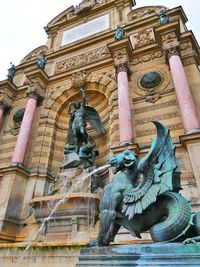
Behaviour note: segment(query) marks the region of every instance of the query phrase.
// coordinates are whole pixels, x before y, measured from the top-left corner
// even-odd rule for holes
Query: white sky
[[[23,58],[30,52],[37,47],[46,44],[47,36],[43,28],[52,19],[71,5],[76,5],[82,1],[78,0],[5,0],[7,1],[1,0],[0,7],[0,32],[1,36],[0,47],[0,80],[6,79],[7,70],[10,66],[11,61],[17,66]],[[200,43],[200,0],[147,0],[136,0],[138,7],[149,5],[163,5],[170,8],[182,5],[188,19],[187,26],[189,30],[192,29],[199,43]]]

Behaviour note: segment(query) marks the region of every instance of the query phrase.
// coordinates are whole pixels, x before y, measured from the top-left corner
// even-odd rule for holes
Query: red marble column
[[[38,97],[34,94],[30,94],[29,99],[28,99],[25,111],[21,125],[17,140],[15,148],[12,159],[12,163],[17,163],[21,164],[23,163],[27,147],[31,131],[32,124],[34,116],[36,109]]]
[[[119,120],[119,124],[120,144],[123,145],[128,144],[132,144],[133,142],[133,131],[132,116],[130,99],[129,95],[128,80],[128,67],[127,63],[125,63],[117,66],[117,71],[118,91],[118,100]]]
[[[172,76],[175,88],[176,94],[180,109],[182,120],[185,128],[186,134],[187,134],[200,131],[200,123],[194,103],[192,95],[185,73],[180,57],[175,46],[175,48],[172,49],[167,51],[167,54],[171,71]]]

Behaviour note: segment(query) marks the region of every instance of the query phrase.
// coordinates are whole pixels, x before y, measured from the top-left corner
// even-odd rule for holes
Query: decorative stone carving
[[[145,97],[146,102],[154,103],[158,101],[161,96],[161,93],[159,92],[149,92],[151,93],[147,93],[146,92]]]
[[[25,63],[26,62],[37,58],[41,55],[45,55],[48,49],[47,46],[43,45],[44,46],[41,46],[37,48],[30,52],[27,56],[22,59],[21,63]]]
[[[135,34],[131,35],[130,37],[133,48],[140,48],[150,44],[154,43],[155,39],[153,29],[147,29],[149,30],[144,30]]]
[[[76,87],[80,87],[79,88],[84,85],[88,76],[88,73],[85,71],[80,71],[72,75],[72,86]]]
[[[55,73],[58,73],[75,69],[76,68],[90,64],[106,58],[110,57],[110,54],[108,48],[105,46],[104,46],[97,49],[84,53],[74,57],[69,58],[65,60],[59,61],[61,62],[56,63],[55,69]]]
[[[166,7],[162,6],[154,6],[150,7],[145,7],[139,8],[135,10],[133,10],[129,13],[127,17],[128,17],[128,21],[144,18],[151,16],[153,16],[158,14],[162,11],[160,10],[166,10]]]
[[[68,20],[77,16],[88,12],[94,8],[99,6],[100,5],[104,4],[110,1],[111,0],[82,0],[82,2],[78,5],[71,9],[70,7],[69,10],[66,15],[67,20]],[[58,21],[61,22],[61,20]]]
[[[130,63],[130,64],[135,66],[136,65],[144,63],[155,59],[160,58],[163,56],[163,52],[161,51],[157,51],[146,55],[143,55],[139,57],[134,58]]]
[[[181,43],[179,46],[179,47],[181,51],[188,50],[192,50],[192,45],[191,41],[186,41],[188,42]]]
[[[115,65],[116,71],[118,73],[122,71],[124,71],[128,73],[129,69],[128,66],[128,62],[127,61],[122,63],[121,63],[117,65]]]
[[[162,39],[163,46],[164,45],[171,44],[176,44],[177,42],[177,37],[175,32],[174,31],[172,32],[168,32],[167,34],[163,34],[161,39]]]

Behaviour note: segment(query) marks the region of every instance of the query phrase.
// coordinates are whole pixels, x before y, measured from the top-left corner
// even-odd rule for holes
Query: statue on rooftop
[[[97,243],[100,246],[106,246],[113,241],[121,226],[125,228],[135,237],[141,238],[141,233],[150,230],[150,234],[154,242],[161,242],[184,241],[186,243],[200,241],[200,212],[193,214],[189,201],[182,196],[179,192],[181,188],[180,183],[180,173],[177,161],[175,155],[175,148],[169,134],[169,130],[158,122],[154,122],[157,130],[157,138],[153,140],[150,150],[144,158],[140,159],[132,152],[127,150],[115,155],[109,159],[109,163],[115,168],[115,175],[112,181],[104,187],[102,198],[100,204],[100,225]]]
[[[158,14],[158,17],[160,25],[163,25],[168,23],[169,22],[169,18],[167,14],[166,15],[166,10],[162,9]]]
[[[40,55],[37,59],[37,67],[40,69],[45,69],[45,64],[46,66],[47,61],[46,57],[44,55]]]
[[[14,75],[15,77],[16,69],[15,65],[11,62],[10,63],[11,67],[8,69],[8,73],[7,76],[8,80],[13,81]]]

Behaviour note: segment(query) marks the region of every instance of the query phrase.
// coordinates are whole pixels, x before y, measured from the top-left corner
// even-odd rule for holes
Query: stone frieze
[[[105,46],[99,48],[73,57],[69,58],[66,59],[56,63],[55,69],[55,73],[59,73],[71,70],[87,65],[91,63],[97,62],[102,59],[104,59],[110,57],[110,53],[107,47]]]

